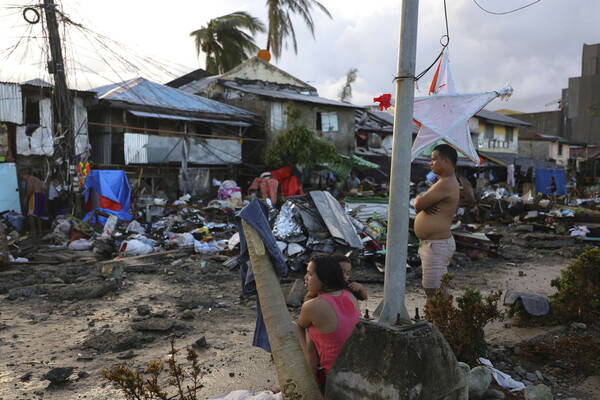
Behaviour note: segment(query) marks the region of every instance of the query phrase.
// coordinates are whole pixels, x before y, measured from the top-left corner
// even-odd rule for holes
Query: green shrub
[[[575,320],[594,323],[597,322],[600,315],[600,250],[596,248],[592,248],[587,250],[569,263],[568,267],[561,271],[561,276],[551,281],[551,286],[557,287],[557,293],[551,296],[551,305],[553,316],[557,322],[561,323]]]
[[[315,137],[315,132],[308,128],[305,123],[301,121],[301,111],[296,107],[289,103],[286,107],[286,113],[289,127],[284,131],[276,135],[271,144],[266,150],[264,157],[264,162],[269,168],[276,169],[285,166],[294,166],[298,164],[309,168],[313,168],[320,164],[335,162],[339,161],[340,157],[335,147],[331,144],[320,140]]]
[[[502,320],[504,316],[497,306],[503,292],[494,292],[484,298],[479,290],[473,287],[466,287],[462,296],[456,299],[457,307],[453,306],[453,297],[446,295],[446,287],[452,278],[449,274],[445,274],[442,279],[441,287],[437,290],[435,295],[425,309],[425,318],[436,325],[448,342],[458,360],[473,364],[479,356],[485,356],[487,347],[485,342],[483,329],[486,324],[494,320]]]

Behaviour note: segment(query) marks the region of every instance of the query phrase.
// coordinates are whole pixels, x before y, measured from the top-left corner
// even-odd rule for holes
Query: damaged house
[[[53,88],[51,84],[40,79],[20,83],[0,82],[0,177],[6,185],[0,197],[0,211],[11,210],[20,211],[20,207],[17,174],[17,167],[31,169],[34,175],[44,178],[52,174],[61,161],[59,157],[55,157],[56,151],[60,146],[69,146],[64,137],[54,124],[57,119],[52,100]],[[95,96],[93,92],[70,90],[73,103],[73,124],[75,132],[75,154],[81,154],[88,143],[87,109],[95,102]]]
[[[122,168],[133,178],[141,176],[147,191],[153,193],[161,189],[170,199],[185,193],[203,195],[210,189],[209,183],[212,176],[223,177],[233,175],[243,159],[243,143],[249,140],[256,123],[256,115],[249,111],[195,95],[139,77],[120,83],[96,88],[98,103],[90,112],[90,137],[92,159],[98,169]],[[139,173],[143,167],[143,174]]]
[[[340,154],[348,156],[353,154],[355,149],[355,135],[354,112],[362,107],[320,97],[315,88],[258,57],[253,57],[231,70],[219,76],[202,77],[198,79],[172,81],[169,85],[181,85],[180,89],[187,92],[205,96],[256,113],[264,119],[264,134],[267,144],[280,132],[287,128],[286,106],[291,103],[302,111],[302,122],[317,133],[319,138],[334,145]],[[262,163],[259,159],[260,151],[255,151],[254,163]]]

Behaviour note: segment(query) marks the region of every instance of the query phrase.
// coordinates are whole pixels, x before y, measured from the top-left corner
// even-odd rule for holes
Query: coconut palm
[[[277,60],[281,55],[283,48],[287,48],[287,39],[290,38],[295,52],[297,54],[297,46],[294,28],[291,19],[291,14],[297,14],[301,16],[310,30],[314,39],[314,22],[310,13],[313,6],[318,8],[331,18],[329,11],[318,0],[266,0],[268,12],[268,27],[267,50],[271,52]]]
[[[216,18],[210,20],[206,26],[194,31],[189,35],[195,38],[196,50],[199,56],[201,52],[206,53],[206,70],[213,74],[220,74],[233,68],[241,63],[248,58],[248,54],[257,52],[258,48],[256,45],[252,36],[258,32],[265,32],[266,30],[264,25],[261,21],[245,12],[236,12]]]

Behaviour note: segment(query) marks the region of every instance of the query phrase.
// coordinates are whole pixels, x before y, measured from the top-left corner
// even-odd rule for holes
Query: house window
[[[317,131],[328,132],[333,132],[338,131],[338,124],[337,113],[333,112],[317,112],[316,125]]]
[[[562,156],[563,152],[563,145],[564,144],[560,143],[558,145],[558,156]]]
[[[488,123],[486,123],[485,126],[484,135],[484,139],[489,140],[495,139],[494,138],[494,127],[492,124]]]
[[[40,124],[40,109],[39,102],[33,100],[27,99],[25,103],[25,124]]]
[[[509,143],[513,142],[514,131],[514,127],[507,126],[506,128],[505,141]]]

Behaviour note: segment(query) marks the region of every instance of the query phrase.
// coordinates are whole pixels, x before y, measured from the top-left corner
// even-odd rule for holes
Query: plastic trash
[[[146,232],[145,228],[137,221],[136,220],[132,220],[128,225],[126,229],[126,232],[134,232],[138,233],[145,234]]]
[[[238,390],[231,392],[227,393],[208,399],[209,400],[282,400],[282,393],[273,394],[269,391],[265,391],[254,394],[253,392],[246,390]]]
[[[68,247],[70,250],[77,251],[88,251],[92,250],[92,246],[93,246],[92,242],[86,239],[79,239],[69,243]]]
[[[207,254],[212,255],[220,253],[226,245],[224,242],[220,242],[213,240],[209,242],[205,242],[195,241],[194,244],[194,248],[196,253],[203,254]]]
[[[114,231],[118,222],[118,217],[115,215],[110,214],[104,226],[103,231],[107,233],[109,235],[111,235]]]
[[[570,231],[569,236],[574,237],[578,236],[585,237],[590,232],[587,226],[574,226]]]
[[[480,364],[491,370],[494,378],[499,385],[507,389],[511,392],[519,391],[525,389],[525,385],[521,382],[516,381],[509,375],[500,371],[493,367],[492,363],[488,360],[484,358],[480,357],[478,360]]]
[[[139,239],[130,239],[122,243],[119,251],[123,254],[129,256],[142,255],[151,253],[155,250],[153,246],[147,242]]]
[[[179,246],[177,247],[182,247],[193,246],[195,241],[195,239],[192,233],[187,232],[182,234],[173,233],[169,233],[169,243],[172,244]]]

